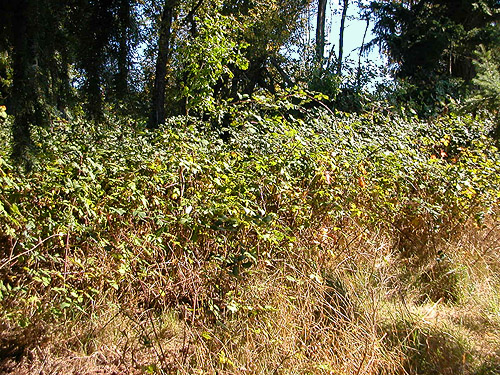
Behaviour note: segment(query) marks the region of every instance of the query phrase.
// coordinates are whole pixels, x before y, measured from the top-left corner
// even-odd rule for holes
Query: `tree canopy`
[[[0,55],[0,100],[15,117],[13,132],[15,146],[12,156],[22,160],[26,149],[31,148],[30,134],[32,126],[44,126],[52,116],[65,116],[79,108],[88,119],[101,122],[110,108],[145,119],[151,128],[156,128],[170,116],[190,114],[210,117],[221,105],[261,90],[274,94],[285,87],[302,86],[329,96],[323,103],[332,109],[361,110],[367,90],[360,90],[362,68],[360,60],[353,79],[343,75],[344,68],[343,43],[349,1],[340,2],[337,11],[341,18],[338,55],[326,43],[326,1],[298,0],[219,0],[215,1],[193,0],[24,0],[15,2],[3,0],[1,4]],[[376,45],[389,57],[394,78],[399,80],[399,92],[392,97],[412,101],[422,114],[431,113],[450,98],[459,99],[481,86],[480,70],[475,52],[480,48],[491,52],[500,45],[499,19],[500,7],[497,0],[459,1],[435,0],[384,1],[359,2],[359,19],[374,20],[375,39],[361,46],[360,55]],[[298,35],[307,35],[312,21],[316,37],[304,37],[298,54],[291,52]],[[299,54],[307,69],[296,69]]]

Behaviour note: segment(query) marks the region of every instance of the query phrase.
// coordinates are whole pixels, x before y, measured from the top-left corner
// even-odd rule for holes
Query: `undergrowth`
[[[234,104],[226,115],[226,129],[192,118],[175,118],[153,133],[124,118],[97,125],[75,120],[54,119],[50,128],[34,128],[33,164],[29,173],[16,168],[9,159],[8,119],[0,135],[0,300],[1,306],[0,371],[18,373],[137,373],[222,374],[500,374],[500,310],[497,206],[499,197],[500,159],[495,143],[487,136],[491,126],[467,116],[449,116],[425,122],[378,112],[354,115],[305,108],[300,97],[290,95],[273,100],[259,95]]]

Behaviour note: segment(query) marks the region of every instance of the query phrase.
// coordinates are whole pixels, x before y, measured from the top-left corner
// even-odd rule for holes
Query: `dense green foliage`
[[[477,112],[477,111],[486,109],[496,115],[497,129],[497,136],[500,129],[500,119],[499,115],[500,101],[500,47],[493,50],[486,50],[484,46],[481,46],[477,53],[478,59],[475,63],[477,74],[473,81],[477,88],[474,94],[466,101],[465,110]]]
[[[387,51],[394,70],[394,74],[404,82],[405,92],[404,101],[412,101],[421,114],[429,114],[435,110],[436,102],[446,103],[451,98],[458,99],[464,95],[464,90],[476,74],[473,63],[474,51],[482,44],[488,49],[498,47],[500,34],[497,23],[500,17],[500,6],[497,0],[481,1],[436,1],[375,1],[370,3],[376,19],[375,32],[377,36],[371,43],[376,43]]]
[[[173,119],[157,132],[150,133],[121,122],[99,127],[85,122],[55,121],[52,127],[34,133],[34,142],[40,146],[38,161],[27,176],[22,174],[8,161],[9,139],[5,126],[2,132],[1,176],[3,189],[0,197],[3,240],[15,241],[11,256],[2,259],[2,299],[5,304],[13,296],[27,298],[34,285],[60,295],[62,309],[77,305],[84,310],[107,281],[113,287],[128,283],[130,274],[145,282],[151,278],[172,276],[155,274],[149,267],[157,262],[168,262],[170,252],[182,252],[194,262],[214,260],[221,267],[236,275],[262,259],[274,259],[283,247],[293,246],[296,232],[328,222],[331,227],[341,227],[347,218],[354,218],[363,226],[385,228],[399,237],[401,252],[432,251],[431,241],[452,237],[462,224],[471,219],[480,222],[497,204],[500,166],[497,149],[487,137],[488,126],[467,117],[450,117],[427,123],[416,119],[377,114],[357,116],[339,113],[335,118],[322,111],[302,112],[303,119],[296,119],[287,113],[302,108],[291,103],[300,99],[300,93],[274,101],[264,96],[255,96],[234,108],[229,141],[224,143],[203,124],[188,118]],[[92,256],[84,250],[96,246],[105,249],[117,275],[101,274],[97,268],[89,274],[64,274],[63,268],[79,269],[78,262],[92,263]],[[126,243],[134,243],[142,249],[140,254],[131,251]],[[27,271],[23,277],[12,278],[20,267]],[[164,255],[160,258],[152,257],[153,249]],[[67,264],[69,253],[73,254],[71,266]]]

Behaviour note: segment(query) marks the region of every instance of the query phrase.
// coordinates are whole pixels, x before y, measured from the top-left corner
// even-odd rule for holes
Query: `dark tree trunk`
[[[190,25],[189,31],[190,37],[194,40],[198,35],[197,21],[196,20],[195,15],[198,10],[202,5],[204,0],[198,0],[191,9],[185,17],[185,21]],[[187,97],[182,97],[178,104],[178,108],[180,109],[180,113],[187,116],[189,114],[188,99]],[[181,84],[182,85],[186,84],[192,73],[188,72],[184,72],[182,77]]]
[[[34,126],[45,126],[49,120],[48,106],[52,105],[63,111],[70,96],[69,75],[68,70],[71,59],[69,51],[69,41],[65,32],[64,23],[68,12],[60,6],[63,0],[18,0],[0,2],[0,11],[3,22],[4,42],[12,47],[12,61],[13,77],[12,88],[8,100],[8,109],[14,116],[12,127],[13,142],[12,157],[29,167],[28,152],[32,145],[30,130]]]
[[[56,101],[55,101],[57,109],[63,114],[66,115],[67,109],[70,102],[72,98],[72,94],[70,84],[70,74],[69,69],[70,65],[70,61],[67,50],[61,57],[61,66],[59,70],[55,74],[57,75],[55,92],[56,94]]]
[[[102,75],[105,59],[105,49],[110,37],[112,22],[112,0],[98,0],[89,8],[90,14],[83,32],[81,49],[82,59],[82,65],[86,74],[86,81],[84,87],[87,98],[87,116],[92,120],[98,122],[102,120],[103,116],[103,104],[104,98],[101,90],[102,80]]]
[[[274,66],[278,73],[282,78],[285,83],[285,86],[291,87],[295,84],[293,84],[293,80],[291,78],[280,65],[278,61],[272,55],[269,60],[270,60],[271,64]]]
[[[189,12],[186,17],[186,21],[191,25],[190,29],[190,33],[192,37],[196,37],[198,34],[197,25],[195,19],[195,14],[199,8],[203,5],[204,0],[198,0],[198,1],[192,8]]]
[[[73,61],[74,55],[72,54],[71,41],[68,31],[69,21],[69,13],[64,4],[64,0],[38,0],[36,12],[38,20],[36,22],[37,26],[36,37],[39,41],[37,51],[38,51],[41,76],[40,84],[46,104],[58,109],[61,114],[65,115],[71,98],[72,98],[71,92],[69,68]],[[30,17],[32,23],[34,17]]]
[[[167,69],[168,58],[169,58],[171,47],[171,37],[172,31],[171,29],[173,21],[175,9],[177,5],[177,0],[165,0],[162,14],[160,22],[158,46],[158,51],[154,84],[152,96],[152,111],[149,123],[149,128],[156,128],[161,124],[165,122],[165,96]]]
[[[95,60],[95,66],[90,59],[86,65],[87,80],[85,86],[85,90],[87,94],[87,116],[92,120],[99,122],[103,117],[103,100],[101,90],[101,77],[100,73],[101,71],[100,66],[101,64],[97,55],[98,54],[94,54]]]
[[[366,16],[366,24],[361,45],[358,57],[358,64],[356,80],[356,89],[358,90],[360,89],[361,81],[361,70],[362,72],[361,65],[361,58],[365,48],[365,42],[367,34],[369,28],[370,20],[369,16]]]
[[[325,34],[326,16],[326,12],[327,0],[318,0],[317,22],[316,35],[316,61],[321,67],[323,62],[325,46]]]
[[[126,98],[128,91],[129,63],[129,39],[128,37],[131,24],[131,17],[130,13],[131,11],[130,0],[120,0],[118,17],[119,19],[119,32],[118,68],[118,72],[116,78],[116,98],[122,100]]]
[[[13,87],[10,105],[14,116],[14,121],[12,127],[13,144],[12,157],[19,163],[24,164],[28,163],[27,152],[32,145],[30,130],[31,127],[36,120],[37,95],[38,91],[35,82],[36,78],[34,73],[37,60],[32,47],[33,36],[29,35],[30,27],[28,23],[29,17],[29,9],[30,5],[29,0],[18,0],[13,13],[12,33],[13,49]]]
[[[241,89],[243,94],[252,95],[259,83],[263,88],[262,83],[266,74],[265,64],[268,56],[259,56],[249,61],[249,65],[248,69],[242,72],[243,79],[242,80],[242,85]]]
[[[343,8],[342,12],[340,29],[339,36],[339,52],[337,66],[337,75],[341,76],[342,72],[343,48],[344,40],[345,23],[349,2],[349,0],[343,0]]]

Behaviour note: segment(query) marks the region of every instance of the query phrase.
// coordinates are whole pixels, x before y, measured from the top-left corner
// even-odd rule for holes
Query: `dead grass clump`
[[[467,273],[463,266],[459,264],[455,264],[451,259],[438,257],[427,264],[424,268],[420,270],[416,283],[420,293],[417,303],[423,303],[427,301],[434,302],[441,301],[445,303],[458,303],[463,296],[465,292]]]
[[[387,333],[386,340],[386,344],[402,354],[402,364],[407,374],[452,375],[469,373],[467,370],[470,354],[470,349],[466,341],[441,327],[437,327],[413,320],[400,320],[385,328]]]

